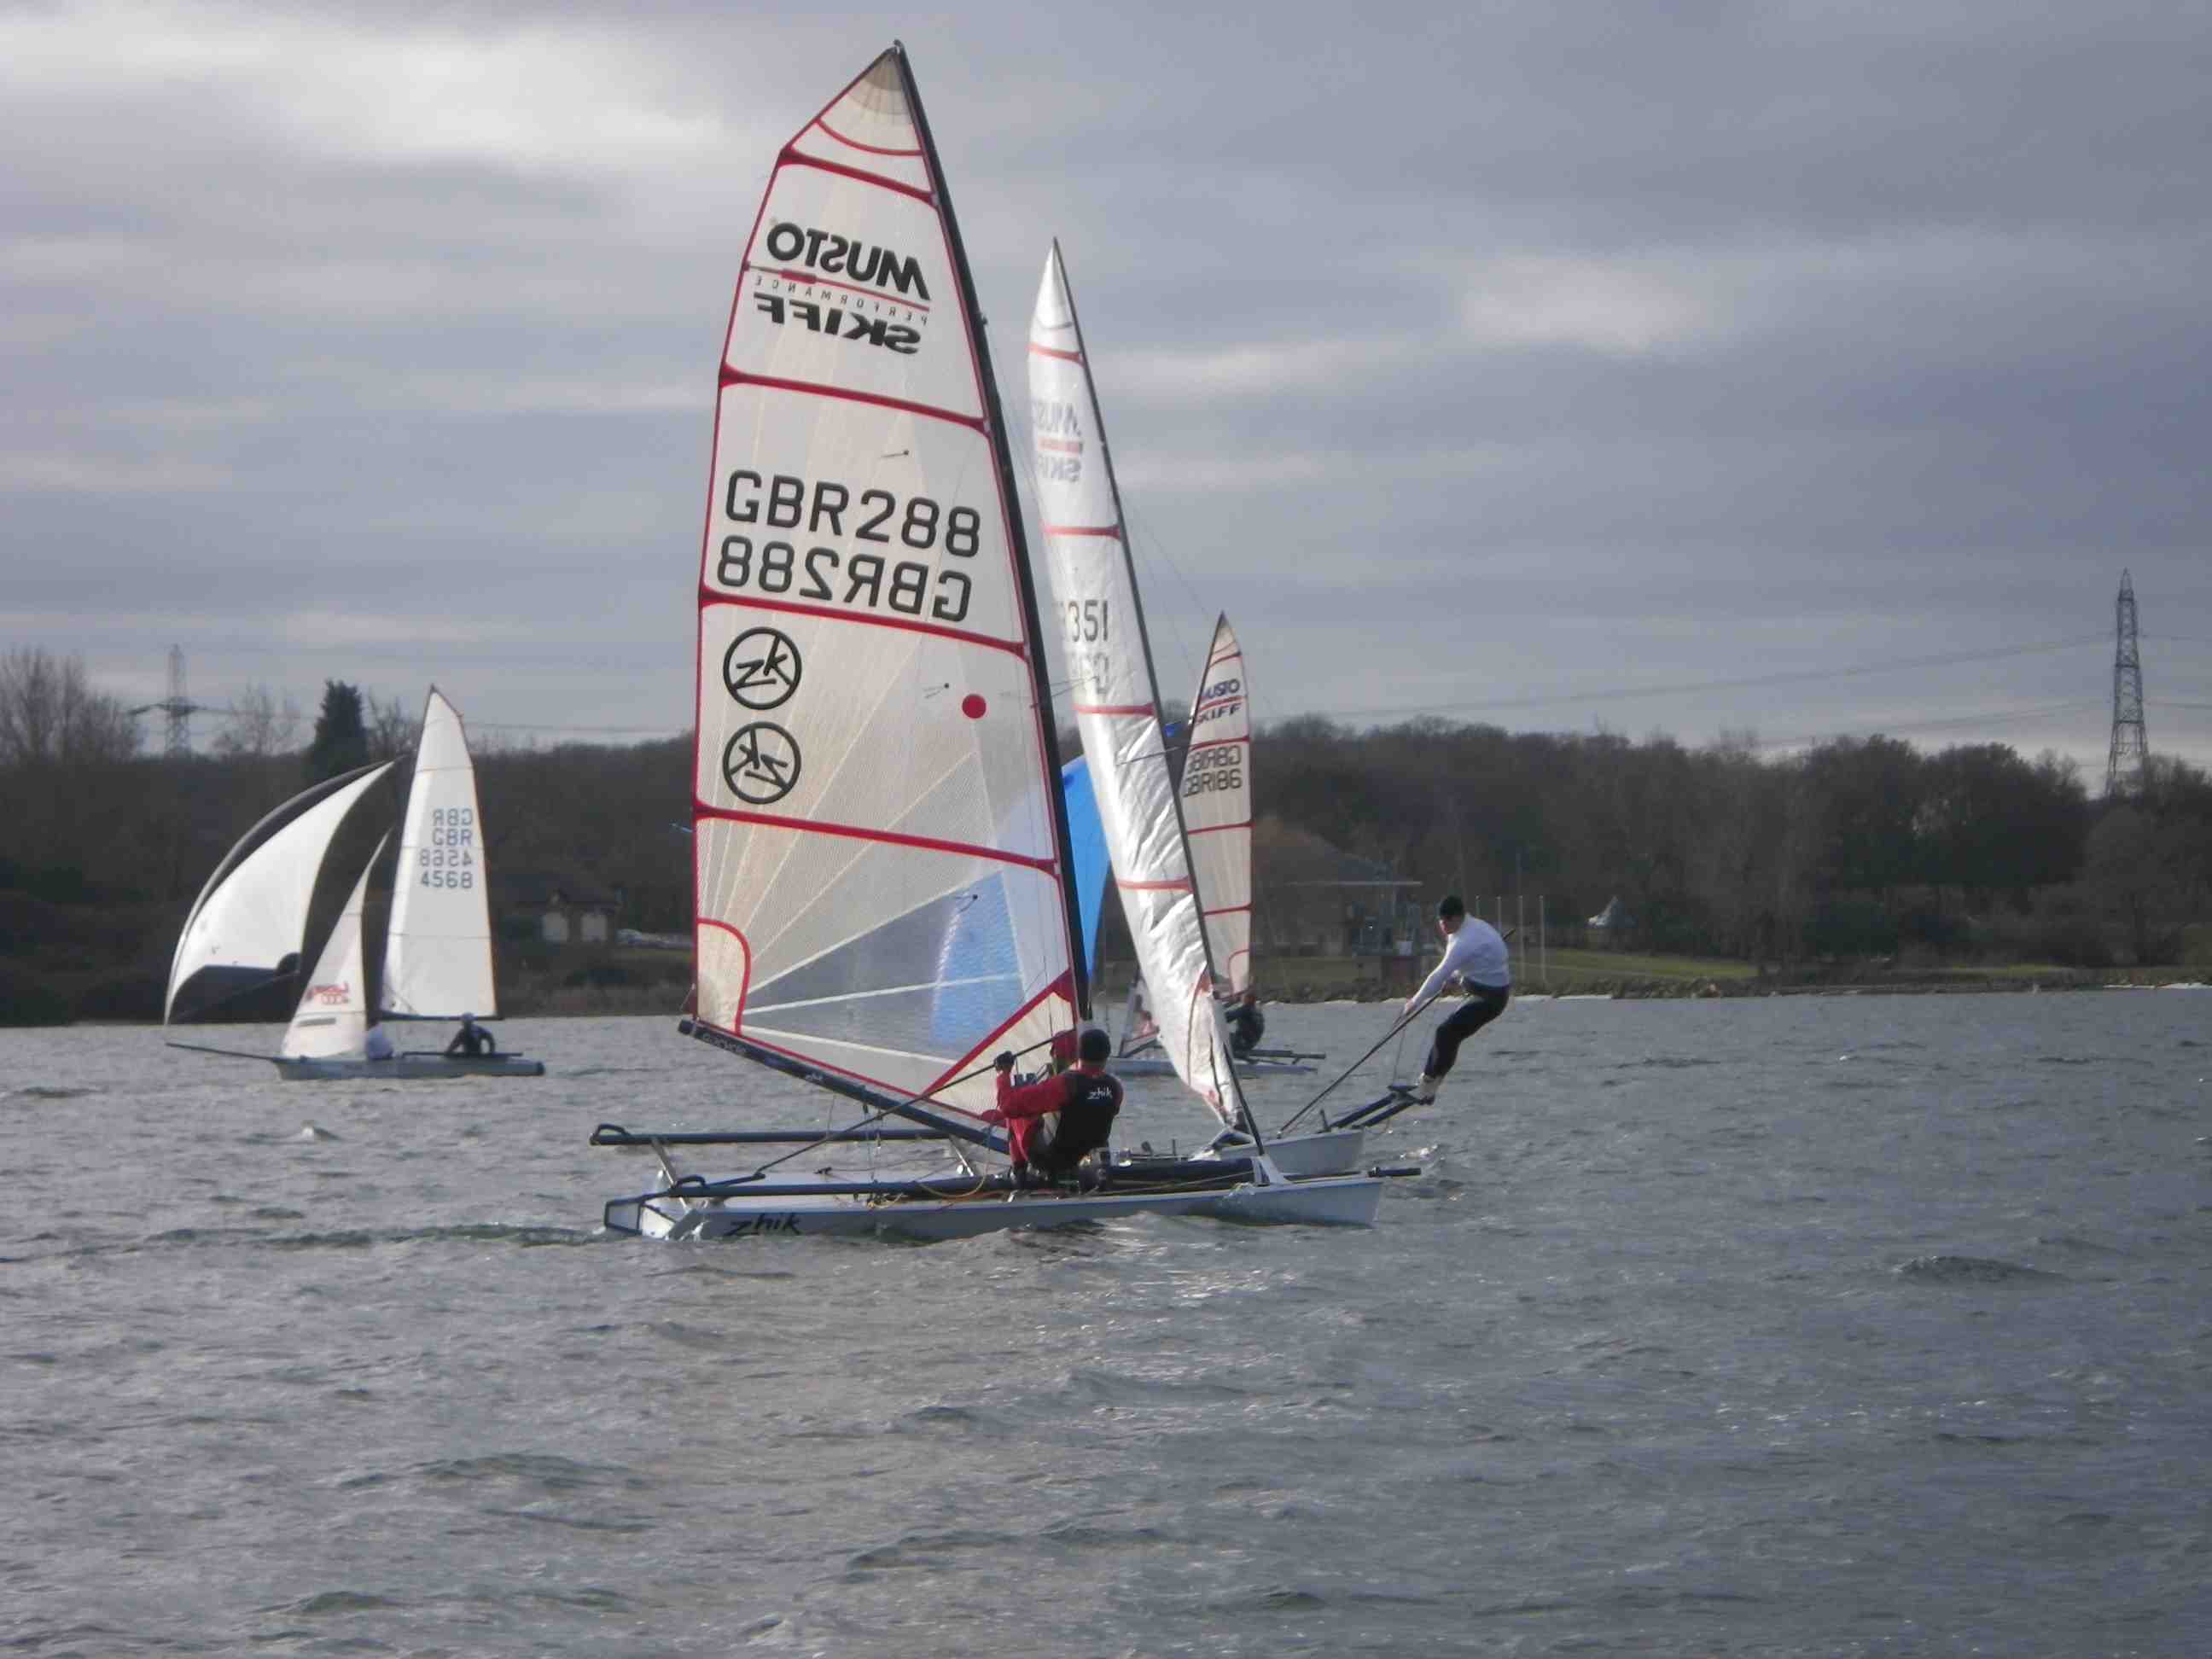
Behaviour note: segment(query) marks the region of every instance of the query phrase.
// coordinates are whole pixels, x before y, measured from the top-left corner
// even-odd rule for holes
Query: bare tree
[[[370,694],[367,700],[367,730],[370,756],[376,759],[391,759],[411,754],[416,746],[420,732],[420,720],[398,698],[385,699]]]
[[[58,658],[40,647],[19,647],[0,657],[0,765],[11,766],[59,762],[95,762],[128,758],[137,751],[139,734],[131,715],[120,700],[90,688],[81,657]]]
[[[258,683],[250,684],[232,699],[234,712],[230,723],[217,738],[213,747],[222,755],[261,759],[288,753],[295,747],[302,717],[299,705],[288,693],[280,701],[269,687]]]

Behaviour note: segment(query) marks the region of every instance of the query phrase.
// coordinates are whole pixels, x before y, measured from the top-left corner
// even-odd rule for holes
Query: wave
[[[2059,1282],[2063,1276],[2002,1260],[1954,1255],[1936,1255],[1912,1258],[1893,1269],[1898,1276],[1922,1282],[1948,1284],[2019,1282]]]

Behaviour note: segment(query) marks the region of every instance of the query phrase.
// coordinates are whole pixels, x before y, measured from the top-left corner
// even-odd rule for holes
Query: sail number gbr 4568
[[[980,511],[921,495],[903,496],[880,488],[854,489],[843,483],[738,469],[730,472],[722,501],[726,520],[748,528],[723,534],[713,568],[714,580],[722,588],[958,623],[968,615],[972,586],[969,573],[957,567],[902,556],[908,553],[971,559],[980,551],[983,526]],[[842,547],[814,540],[824,535],[847,543]],[[867,551],[860,543],[881,546],[884,552]]]

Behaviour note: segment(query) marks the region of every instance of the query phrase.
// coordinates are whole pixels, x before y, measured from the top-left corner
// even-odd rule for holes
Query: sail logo
[[[791,222],[781,222],[770,227],[766,238],[766,250],[775,260],[797,264],[827,275],[843,276],[855,284],[877,288],[888,298],[892,291],[927,305],[931,297],[918,258],[816,228],[803,228]]]
[[[1081,481],[1084,444],[1078,409],[1073,403],[1033,398],[1031,403],[1036,476],[1040,483],[1072,484]]]
[[[322,1006],[343,1006],[350,1000],[350,987],[349,982],[339,982],[333,984],[316,984],[308,988],[307,1000]]]
[[[914,356],[921,339],[918,330],[883,318],[866,318],[839,306],[824,307],[811,301],[790,301],[777,295],[757,294],[756,308],[779,326],[794,321],[812,332],[849,341],[862,341],[901,355]]]
[[[802,672],[801,659],[793,641],[776,629],[755,628],[738,636],[726,653],[722,670],[726,688],[735,701],[750,710],[763,711],[781,706],[798,691]]]
[[[772,722],[760,721],[749,724],[733,735],[726,746],[721,765],[725,783],[738,798],[753,805],[766,805],[785,798],[797,785],[802,767],[799,744],[789,732]]]
[[[1191,723],[1194,727],[1233,714],[1242,710],[1244,705],[1241,692],[1241,679],[1228,679],[1208,688],[1200,695],[1197,712],[1194,714]]]
[[[1075,452],[1080,453],[1083,434],[1076,405],[1071,403],[1045,398],[1031,398],[1032,428],[1041,447],[1049,440],[1056,441],[1054,447],[1072,446]]]

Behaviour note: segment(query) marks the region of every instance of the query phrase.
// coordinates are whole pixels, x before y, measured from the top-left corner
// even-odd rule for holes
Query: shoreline
[[[1514,1000],[1711,1000],[1765,998],[2019,994],[2120,991],[2212,990],[2212,977],[2203,967],[2097,971],[2056,969],[1997,973],[1928,973],[1876,978],[1789,980],[1777,975],[1677,976],[1566,975],[1516,986]],[[683,998],[666,995],[666,987],[559,987],[542,997],[518,986],[501,1021],[664,1016],[672,1021],[684,1017]],[[1366,980],[1338,986],[1295,982],[1261,999],[1263,1006],[1297,1007],[1337,1003],[1381,1004],[1403,1000],[1407,991]],[[123,1026],[161,1030],[159,1020],[94,1016],[53,1021],[0,1022],[0,1030],[51,1030],[70,1026]],[[1127,983],[1105,981],[1093,989],[1094,1015],[1110,1025],[1126,995]],[[260,1024],[269,1021],[212,1022],[191,1029],[218,1030],[228,1024]]]

